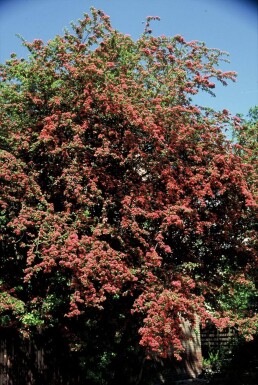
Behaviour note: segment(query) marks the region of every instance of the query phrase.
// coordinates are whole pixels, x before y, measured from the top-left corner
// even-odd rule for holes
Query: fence
[[[237,332],[232,328],[228,328],[221,331],[220,331],[213,326],[209,326],[206,328],[201,330],[201,337],[202,353],[204,357],[207,357],[208,353],[212,351],[224,350],[226,352],[230,350],[232,346],[234,346],[236,342],[237,338]]]
[[[68,347],[65,345],[60,336],[51,334],[43,336],[39,334],[32,340],[22,338],[18,333],[13,330],[4,329],[0,329],[0,385],[40,385],[44,384],[53,385],[77,385],[81,384],[78,374],[78,365],[73,357],[69,354]]]

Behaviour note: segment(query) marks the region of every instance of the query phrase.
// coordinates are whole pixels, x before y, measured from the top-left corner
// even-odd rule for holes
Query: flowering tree
[[[31,53],[27,60],[17,58],[15,54],[0,69],[0,88],[1,188],[0,205],[1,283],[0,306],[2,323],[17,327],[25,333],[35,326],[61,325],[67,333],[83,322],[85,332],[112,345],[127,344],[143,351],[150,358],[180,357],[183,351],[181,321],[185,318],[194,328],[197,315],[202,323],[213,322],[219,327],[234,325],[250,336],[257,322],[254,313],[238,312],[236,306],[224,306],[238,285],[253,285],[253,273],[257,265],[253,246],[245,243],[246,236],[254,238],[253,220],[256,204],[246,176],[251,167],[235,154],[234,146],[224,137],[223,130],[233,121],[228,111],[217,112],[196,107],[190,98],[201,90],[211,93],[216,81],[226,84],[228,79],[235,80],[234,72],[223,72],[216,67],[226,54],[196,41],[187,42],[181,37],[153,37],[148,27],[152,17],[147,18],[146,29],[137,42],[111,28],[108,16],[92,8],[92,16],[86,15],[69,31],[44,45],[42,41],[22,42]],[[109,364],[113,357],[106,357]]]

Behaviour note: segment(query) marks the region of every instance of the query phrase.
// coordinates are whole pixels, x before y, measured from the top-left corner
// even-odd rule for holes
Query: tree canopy
[[[0,69],[0,213],[1,283],[0,308],[2,324],[18,328],[26,334],[35,327],[47,328],[57,325],[74,335],[74,345],[83,350],[83,338],[91,337],[97,344],[91,348],[110,365],[117,357],[116,352],[126,346],[128,355],[131,347],[151,358],[179,357],[183,351],[181,321],[188,320],[194,328],[198,317],[203,324],[210,321],[219,327],[234,326],[249,337],[256,331],[257,315],[245,306],[240,307],[232,299],[241,286],[254,293],[257,268],[254,221],[257,205],[248,176],[254,172],[251,165],[236,153],[237,145],[231,143],[224,135],[224,128],[239,122],[226,110],[217,112],[196,106],[191,98],[200,91],[212,93],[217,81],[226,85],[228,80],[235,80],[235,72],[224,72],[219,69],[220,60],[225,60],[225,53],[196,41],[187,42],[179,35],[171,38],[166,36],[154,37],[149,29],[152,18],[147,18],[145,31],[137,41],[113,29],[108,18],[103,12],[92,9],[92,15],[85,14],[83,19],[72,25],[73,29],[45,44],[41,40],[23,41],[30,53],[29,59],[20,59],[14,54]],[[103,341],[109,341],[110,351],[98,349]],[[76,325],[83,325],[84,337],[76,335]]]

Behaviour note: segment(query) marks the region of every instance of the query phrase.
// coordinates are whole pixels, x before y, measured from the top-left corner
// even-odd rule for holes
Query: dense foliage
[[[257,194],[258,182],[257,178],[258,166],[258,106],[253,106],[249,111],[245,118],[242,114],[238,114],[239,120],[238,124],[234,125],[233,130],[233,137],[239,146],[236,151],[242,158],[245,163],[250,163],[253,167],[253,171],[249,177],[249,183],[253,183],[253,188],[257,199]]]
[[[239,122],[225,110],[217,112],[200,108],[193,104],[191,97],[200,91],[211,92],[217,81],[235,80],[234,72],[222,72],[217,67],[226,54],[197,41],[187,42],[181,37],[153,37],[149,29],[151,18],[147,18],[146,29],[137,42],[111,28],[108,16],[92,8],[92,16],[86,15],[69,31],[44,45],[42,41],[23,42],[30,52],[29,59],[18,59],[15,54],[0,69],[0,181],[1,185],[0,208],[1,287],[0,306],[2,324],[11,325],[27,333],[35,327],[46,328],[59,325],[73,342],[73,349],[91,349],[98,362],[99,371],[133,355],[165,358],[173,356],[179,358],[182,351],[181,319],[187,319],[194,327],[198,315],[202,323],[213,322],[219,327],[234,325],[249,336],[254,332],[257,321],[255,313],[233,301],[234,291],[242,286],[255,289],[254,281],[256,268],[254,221],[256,205],[249,177],[254,171],[236,152],[236,147],[223,136],[224,129]],[[95,371],[91,376],[96,383],[100,382]]]

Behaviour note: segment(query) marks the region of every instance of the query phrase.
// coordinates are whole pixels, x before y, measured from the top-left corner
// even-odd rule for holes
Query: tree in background
[[[257,315],[229,304],[237,285],[252,286],[257,262],[254,248],[245,238],[254,238],[253,220],[257,206],[246,176],[252,168],[236,154],[236,147],[225,138],[222,130],[233,122],[228,111],[216,112],[196,107],[190,98],[201,90],[211,93],[216,81],[236,80],[234,72],[223,72],[217,68],[225,54],[195,41],[187,42],[181,37],[153,37],[149,28],[151,17],[147,18],[145,31],[137,41],[113,29],[107,15],[92,8],[92,17],[87,14],[69,31],[44,45],[42,41],[23,42],[30,52],[29,59],[18,59],[15,54],[0,69],[1,205],[1,260],[0,273],[1,283],[0,306],[2,324],[18,328],[27,335],[36,328],[46,329],[52,327],[60,328],[71,343],[71,348],[82,352],[82,363],[87,369],[86,378],[94,383],[105,384],[121,378],[129,383],[137,383],[142,362],[147,358],[154,360],[174,357],[180,359],[183,352],[181,322],[187,319],[194,329],[197,315],[202,323],[211,322],[222,328],[233,324],[249,337],[256,331]]]
[[[233,127],[233,139],[236,143],[235,152],[242,160],[245,164],[249,164],[250,169],[246,175],[246,179],[249,187],[252,189],[254,196],[257,202],[258,184],[257,176],[258,168],[258,161],[257,163],[258,155],[258,106],[251,107],[246,117],[240,114],[237,115],[238,118]],[[258,281],[257,266],[254,275],[254,283],[249,286],[239,286],[235,292],[233,301],[237,303],[238,308],[247,309],[254,309],[257,313],[258,307],[258,298],[257,289]],[[257,250],[257,237],[253,236],[253,231],[257,230],[257,217],[253,216],[252,230],[250,235],[245,238],[244,242],[249,247]]]
[[[239,144],[238,154],[242,157],[245,162],[251,164],[254,172],[251,173],[253,178],[252,182],[255,188],[256,193],[257,195],[257,177],[258,165],[257,161],[258,157],[258,106],[253,106],[255,107],[250,108],[246,118],[242,116],[244,115],[238,114],[239,120],[233,128],[233,137],[235,141]]]

